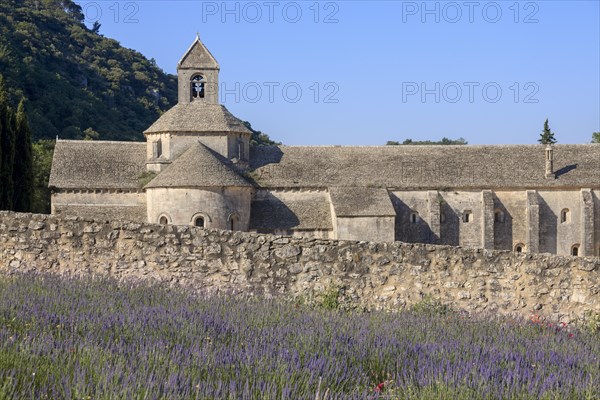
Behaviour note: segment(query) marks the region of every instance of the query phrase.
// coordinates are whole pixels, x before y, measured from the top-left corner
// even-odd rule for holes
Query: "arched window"
[[[571,255],[574,256],[579,256],[579,244],[576,244],[572,246],[571,251]]]
[[[569,209],[566,208],[562,210],[560,216],[561,223],[569,223],[571,218],[571,214]]]
[[[206,83],[203,76],[201,75],[196,75],[192,78],[191,83],[191,93],[192,99],[204,98],[205,94],[205,83]]]
[[[209,216],[203,213],[197,213],[192,217],[191,221],[191,225],[201,228],[208,228],[210,225],[211,220]]]
[[[170,224],[169,223],[169,218],[167,216],[163,215],[161,215],[158,220],[159,224],[164,225]]]
[[[473,218],[473,216],[472,211],[468,210],[465,210],[463,214],[463,221],[464,223],[468,223],[472,222]]]
[[[494,221],[498,223],[504,223],[505,221],[505,215],[503,211],[499,209],[496,209],[494,213]]]
[[[239,230],[239,216],[235,213],[234,213],[230,215],[228,219],[228,227],[231,231],[238,230]]]
[[[414,211],[410,213],[410,222],[414,224],[416,224],[419,220],[419,216],[418,212]]]
[[[515,252],[520,253],[524,252],[525,246],[522,244],[520,243],[515,245]]]

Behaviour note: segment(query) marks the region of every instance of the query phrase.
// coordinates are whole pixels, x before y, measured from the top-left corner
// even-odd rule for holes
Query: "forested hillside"
[[[81,139],[86,137],[107,140],[143,140],[142,132],[156,120],[161,112],[175,104],[177,96],[176,77],[165,73],[151,61],[138,52],[121,47],[118,41],[104,37],[83,25],[84,16],[79,6],[70,0],[0,0],[0,73],[5,77],[11,103],[15,104],[24,98],[34,139],[52,139],[58,136],[67,139]]]

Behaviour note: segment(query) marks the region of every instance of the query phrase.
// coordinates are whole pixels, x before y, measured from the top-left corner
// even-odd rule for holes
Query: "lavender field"
[[[174,289],[139,286],[120,286],[109,280],[70,280],[47,276],[17,275],[0,277],[0,399],[413,399],[600,399],[600,335],[559,324],[549,324],[537,318],[527,321],[470,319],[459,313],[427,306],[398,313],[351,313],[274,301],[222,298],[200,299]]]

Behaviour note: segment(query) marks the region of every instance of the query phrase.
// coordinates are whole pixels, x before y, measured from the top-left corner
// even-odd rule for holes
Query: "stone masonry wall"
[[[526,316],[535,313],[566,321],[581,317],[587,311],[600,312],[600,259],[520,253],[419,244],[338,241],[200,229],[188,226],[166,226],[122,222],[100,223],[74,218],[0,212],[0,273],[35,271],[75,275],[99,274],[112,276],[120,280],[136,279],[177,284],[202,292],[231,292],[255,295],[315,298],[334,286],[341,289],[343,304],[371,309],[399,309],[415,303],[429,296],[460,309],[476,312],[492,311],[507,314],[517,313]]]

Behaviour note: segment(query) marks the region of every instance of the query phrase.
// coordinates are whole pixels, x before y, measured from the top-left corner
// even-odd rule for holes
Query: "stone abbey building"
[[[337,239],[433,243],[530,252],[545,252],[565,255],[600,256],[600,145],[571,145],[407,146],[287,146],[249,147],[251,132],[218,101],[219,64],[198,38],[178,64],[179,102],[145,131],[146,143],[57,140],[49,184],[52,190],[52,212],[108,220],[126,220],[167,224],[186,224],[223,229]]]

